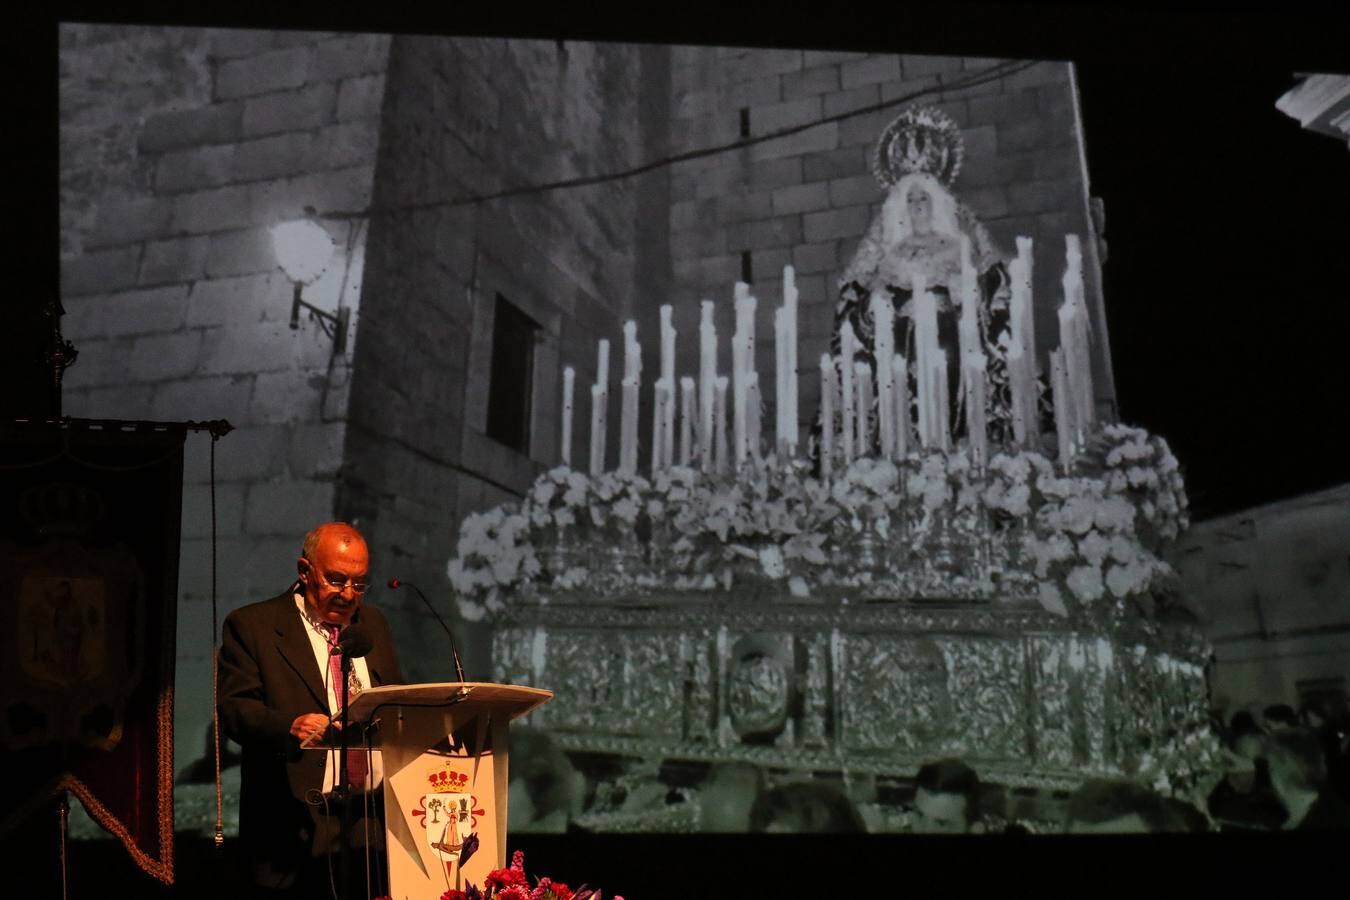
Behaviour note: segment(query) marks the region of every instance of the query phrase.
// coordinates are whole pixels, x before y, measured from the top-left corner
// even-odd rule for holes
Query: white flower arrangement
[[[644,509],[647,494],[651,484],[641,476],[612,470],[590,480],[589,507],[591,523],[598,528],[612,526],[630,533]]]
[[[583,546],[636,541],[639,519],[652,523],[652,541],[661,543],[662,575],[625,570],[613,587],[635,589],[709,590],[749,578],[787,583],[794,596],[806,596],[815,587],[848,584],[853,537],[868,527],[884,542],[894,516],[903,515],[919,532],[915,546],[922,547],[922,534],[943,510],[974,538],[981,522],[1020,523],[1020,564],[1039,581],[1038,592],[1043,607],[1065,616],[1146,593],[1173,572],[1160,557],[1163,544],[1187,526],[1187,503],[1179,465],[1164,441],[1137,428],[1109,424],[1094,437],[1098,452],[1083,468],[1064,475],[1037,451],[999,452],[981,472],[972,467],[964,450],[916,453],[899,462],[867,458],[856,460],[828,484],[813,477],[808,460],[777,461],[772,455],[744,466],[735,478],[711,477],[682,465],[661,472],[652,479],[612,471],[595,478],[560,466],[539,476],[520,505],[470,515],[463,521],[457,554],[446,570],[468,616],[479,618],[503,609],[501,592],[525,587],[542,574],[534,547],[567,528]],[[588,583],[585,567],[550,573],[552,590],[573,590]]]
[[[505,608],[499,593],[539,574],[540,565],[529,535],[529,518],[508,504],[485,512],[468,514],[462,524],[456,557],[447,564],[447,574],[458,595],[461,614],[472,622],[482,619],[486,613],[499,612]]]
[[[524,507],[531,524],[539,528],[549,527],[568,528],[577,524],[579,514],[588,505],[591,489],[591,481],[585,474],[573,470],[566,466],[559,466],[539,477],[527,493]]]

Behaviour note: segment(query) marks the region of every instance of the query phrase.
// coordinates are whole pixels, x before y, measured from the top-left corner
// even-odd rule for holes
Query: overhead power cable
[[[814,128],[906,104],[929,95],[953,93],[1015,74],[1041,62],[1036,60],[1000,62],[957,82],[921,88],[892,99],[856,108],[818,119],[731,142],[668,156],[620,171],[520,186],[489,193],[471,195],[459,198],[373,206],[360,212],[333,212],[321,214],[320,218],[337,219],[363,218],[370,216],[464,206],[517,196],[596,185],[638,176],[661,168],[744,148],[790,136]]]

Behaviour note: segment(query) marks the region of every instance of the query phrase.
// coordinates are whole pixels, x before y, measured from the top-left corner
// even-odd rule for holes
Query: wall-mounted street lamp
[[[292,330],[298,329],[301,307],[309,312],[311,320],[317,320],[325,334],[333,338],[334,353],[345,353],[350,313],[349,307],[339,305],[336,314],[321,309],[303,300],[302,291],[304,286],[313,282],[325,271],[334,253],[334,242],[327,230],[313,221],[304,219],[277,224],[270,229],[274,252],[278,262],[294,286],[290,325]]]

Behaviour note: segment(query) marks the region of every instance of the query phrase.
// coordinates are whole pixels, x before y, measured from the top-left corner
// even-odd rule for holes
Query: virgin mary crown
[[[960,130],[948,115],[934,106],[909,107],[887,126],[878,141],[872,173],[883,186],[889,188],[906,175],[913,173],[929,174],[950,188],[961,167],[964,151]]]

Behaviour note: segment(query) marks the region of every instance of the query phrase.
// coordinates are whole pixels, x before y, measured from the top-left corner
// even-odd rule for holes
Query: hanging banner
[[[12,774],[0,808],[0,835],[28,826],[66,790],[76,795],[92,817],[120,840],[141,869],[165,883],[173,882],[173,702],[177,581],[184,430],[64,419],[55,423],[8,423],[0,426],[0,766]]]

